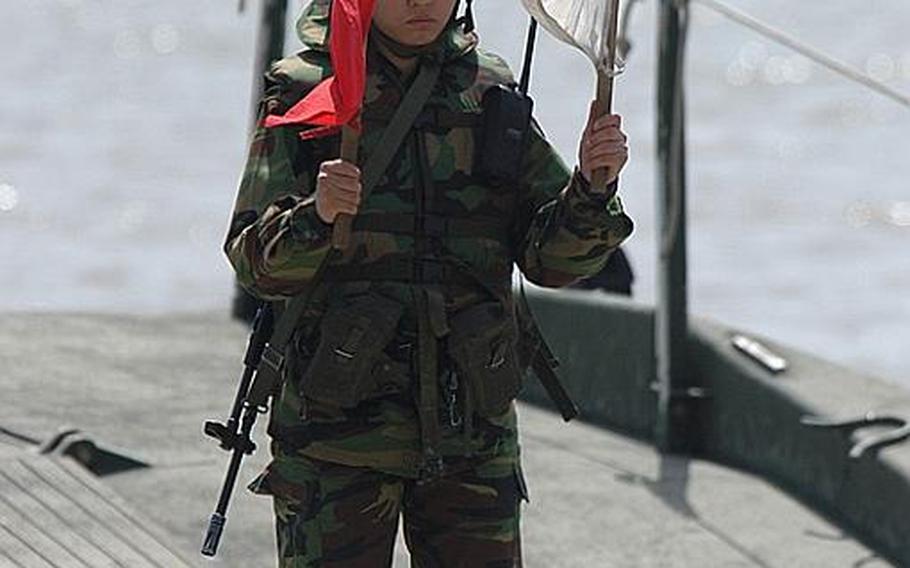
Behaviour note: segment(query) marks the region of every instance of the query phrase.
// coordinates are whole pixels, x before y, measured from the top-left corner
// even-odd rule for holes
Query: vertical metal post
[[[258,111],[258,103],[263,95],[264,83],[264,75],[269,69],[272,62],[283,57],[284,51],[287,5],[287,0],[262,0],[259,25],[257,33],[257,38],[252,87],[252,123],[251,128],[254,126]]]
[[[264,75],[270,67],[272,62],[283,57],[284,50],[287,6],[287,0],[262,0],[257,36],[251,99],[251,109],[250,131],[255,127],[258,111],[258,105],[264,91]],[[251,296],[237,284],[231,314],[236,318],[249,322],[253,320],[259,301]]]
[[[688,0],[660,0],[659,27],[657,154],[659,168],[657,205],[659,260],[655,330],[658,382],[658,407],[655,436],[657,447],[663,452],[686,453],[695,450],[699,435],[696,429],[695,389],[687,362],[688,348],[687,266],[686,257],[686,209],[683,71],[685,32],[684,13]]]

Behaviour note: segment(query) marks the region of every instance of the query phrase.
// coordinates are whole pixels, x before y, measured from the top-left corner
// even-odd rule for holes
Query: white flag
[[[613,66],[607,63],[609,56],[608,38],[612,14],[609,0],[521,0],[527,10],[551,35],[562,41],[576,47],[585,53],[600,72],[611,73]]]

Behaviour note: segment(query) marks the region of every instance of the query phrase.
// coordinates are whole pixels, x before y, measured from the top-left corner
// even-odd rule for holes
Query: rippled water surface
[[[232,294],[231,274],[219,251],[244,153],[257,3],[242,17],[225,0],[20,0],[3,4],[0,21],[0,219],[0,308],[8,310],[93,310],[139,312],[227,308]],[[688,75],[690,300],[693,312],[782,340],[826,357],[910,385],[910,144],[910,111],[738,26],[697,4],[692,7]],[[903,91],[910,92],[910,3],[900,0],[813,2],[730,0],[736,6]],[[637,270],[636,297],[653,302],[656,229],[654,223],[654,134],[655,14],[653,1],[639,4],[629,26],[633,47],[626,74],[619,80],[616,105],[631,139],[633,158],[623,176],[623,196],[638,228],[627,248]],[[592,73],[583,57],[543,38],[532,84],[540,120],[567,160],[571,161],[592,88]],[[526,21],[515,2],[483,0],[477,10],[484,45],[519,63]]]

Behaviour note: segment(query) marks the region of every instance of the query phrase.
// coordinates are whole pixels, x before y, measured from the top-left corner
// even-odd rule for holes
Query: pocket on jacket
[[[394,338],[403,310],[401,303],[377,294],[366,294],[328,311],[323,317],[320,327],[319,338],[313,356],[301,377],[301,391],[304,395],[317,401],[343,407],[353,407],[374,392],[373,368],[382,355],[383,348]]]
[[[520,391],[522,384],[522,373],[517,357],[515,324],[510,314],[506,314],[500,302],[482,302],[463,310],[450,319],[451,334],[448,340],[448,352],[456,367],[457,371],[467,382],[473,408],[480,416],[487,417],[504,413]]]

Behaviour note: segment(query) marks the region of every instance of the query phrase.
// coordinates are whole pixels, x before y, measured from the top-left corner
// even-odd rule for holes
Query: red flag
[[[370,26],[376,0],[332,0],[329,37],[330,41],[330,54],[334,75],[324,80],[282,116],[267,116],[265,123],[266,127],[299,124],[313,125],[317,127],[303,132],[302,137],[308,139],[327,135],[338,131],[341,126],[350,123],[359,129],[358,117],[364,94],[366,75],[366,39]]]

